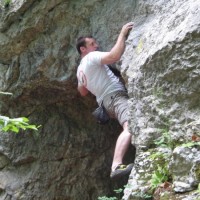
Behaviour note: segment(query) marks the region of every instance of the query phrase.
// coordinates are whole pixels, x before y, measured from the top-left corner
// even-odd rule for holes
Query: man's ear
[[[81,45],[80,50],[83,54],[84,53],[86,49],[83,45],[82,47]]]

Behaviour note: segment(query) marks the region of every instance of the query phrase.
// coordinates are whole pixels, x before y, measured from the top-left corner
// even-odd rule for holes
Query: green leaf
[[[116,190],[113,190],[117,193],[120,193],[124,191],[122,190],[124,189],[120,188]]]
[[[0,126],[1,130],[6,131],[4,132],[11,131],[17,133],[18,133],[20,129],[24,130],[29,129],[33,130],[38,131],[38,128],[41,126],[32,125],[28,123],[29,121],[29,119],[25,117],[22,117],[10,119],[9,117],[4,116],[0,116]]]
[[[14,95],[12,93],[6,92],[1,92],[0,90],[0,94],[5,95]]]
[[[38,130],[38,128],[34,125],[29,125],[25,127],[28,129]]]
[[[23,121],[24,122],[28,123],[29,121],[29,119],[25,117],[22,117]]]
[[[164,143],[165,139],[164,137],[160,137],[162,138],[157,138],[159,139],[155,140],[155,144],[158,145],[160,145]]]
[[[108,197],[104,196],[102,197],[98,197],[98,200],[117,200],[117,198],[115,197]]]
[[[200,142],[191,142],[183,144],[180,146],[185,147],[191,147],[196,145],[200,145]]]
[[[18,128],[14,126],[12,126],[11,128],[11,132],[12,131],[16,133],[20,132],[19,131],[19,128]]]

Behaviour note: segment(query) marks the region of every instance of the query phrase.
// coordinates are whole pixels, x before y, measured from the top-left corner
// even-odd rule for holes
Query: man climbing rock
[[[129,22],[123,26],[119,35],[117,41],[112,49],[108,52],[102,52],[98,51],[98,45],[95,39],[91,36],[81,37],[77,39],[76,47],[81,57],[81,61],[79,66],[77,70],[78,86],[78,90],[82,96],[87,95],[89,91],[96,96],[97,103],[104,106],[104,107],[111,118],[116,118],[120,124],[123,128],[123,130],[119,136],[116,143],[113,160],[112,164],[110,177],[113,179],[119,178],[125,175],[129,174],[134,164],[123,165],[123,158],[131,142],[131,135],[128,129],[128,96],[124,85],[120,82],[119,78],[114,75],[107,65],[112,64],[120,60],[125,48],[125,41],[127,36],[129,32],[133,27],[133,23]]]

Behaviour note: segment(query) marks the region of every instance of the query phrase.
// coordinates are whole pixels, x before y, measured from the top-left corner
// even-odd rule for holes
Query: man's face
[[[93,38],[86,38],[85,40],[86,44],[84,48],[86,48],[84,50],[85,52],[83,53],[87,54],[94,51],[98,50],[99,47],[95,39]]]

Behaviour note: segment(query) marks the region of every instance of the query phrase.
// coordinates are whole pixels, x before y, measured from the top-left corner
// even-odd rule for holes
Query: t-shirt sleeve
[[[86,86],[86,78],[83,72],[84,71],[80,71],[78,68],[77,72],[76,76],[77,74],[78,86]]]
[[[89,59],[91,64],[94,65],[101,65],[101,61],[102,57],[108,52],[93,51],[95,52],[91,52],[89,55]]]

